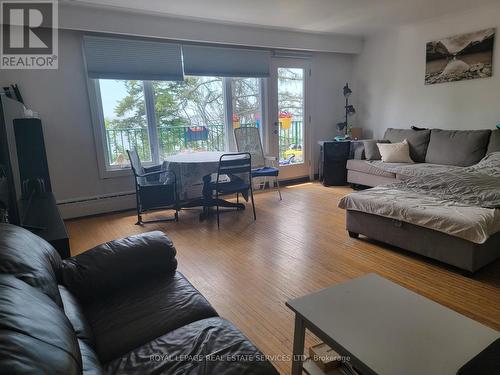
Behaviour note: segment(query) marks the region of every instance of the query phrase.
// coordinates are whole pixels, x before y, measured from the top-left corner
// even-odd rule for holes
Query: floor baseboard
[[[58,202],[58,207],[63,219],[69,219],[107,213],[132,209],[136,207],[135,193],[125,192],[116,194],[70,200]]]

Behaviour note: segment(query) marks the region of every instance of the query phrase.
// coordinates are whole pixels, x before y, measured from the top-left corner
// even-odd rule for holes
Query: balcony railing
[[[157,128],[159,147],[160,159],[166,158],[164,157],[189,150],[194,151],[223,151],[225,148],[225,125],[222,124],[218,125],[211,125],[199,133],[193,132],[193,128],[188,126],[177,126],[163,125]],[[151,161],[152,157],[148,129],[144,128],[129,128],[127,129],[106,129],[106,137],[108,157],[110,165],[127,164],[128,160],[126,154],[126,149],[136,148],[142,161]],[[303,133],[301,121],[293,121],[289,129],[280,129],[279,142],[280,140],[280,160],[285,160],[289,158],[291,150],[298,150],[298,145],[303,146]],[[240,124],[243,127],[255,126],[255,124]]]
[[[303,146],[303,125],[302,121],[292,121],[291,126],[287,129],[280,127],[279,142],[279,161],[281,165],[285,164],[296,163],[303,163],[303,156],[302,152]]]

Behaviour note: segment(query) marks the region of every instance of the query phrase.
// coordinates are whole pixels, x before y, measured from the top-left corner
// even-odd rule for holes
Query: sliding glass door
[[[269,128],[267,132],[270,141],[269,148],[273,154],[277,156],[279,161],[281,179],[291,179],[309,176],[308,128],[309,118],[307,111],[306,89],[310,68],[307,60],[285,59],[273,59],[269,89],[270,104],[269,119]]]

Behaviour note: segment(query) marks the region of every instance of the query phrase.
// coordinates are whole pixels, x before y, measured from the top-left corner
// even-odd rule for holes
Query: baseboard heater
[[[123,192],[107,194],[97,196],[76,198],[57,201],[57,205],[63,219],[68,219],[107,213],[132,209],[136,207],[135,191],[130,191],[128,192]],[[310,181],[309,177],[303,177],[294,179],[280,181],[280,185],[284,186],[296,184]]]
[[[97,196],[76,198],[64,200],[59,200],[57,203],[61,215],[64,219],[68,219],[93,215],[119,211],[135,208],[136,204],[135,196],[135,192],[130,191],[128,192],[123,192],[107,194]]]

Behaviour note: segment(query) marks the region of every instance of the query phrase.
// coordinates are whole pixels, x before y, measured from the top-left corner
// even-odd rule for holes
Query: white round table
[[[203,207],[203,211],[200,215],[200,219],[203,220],[208,216],[210,212],[209,208],[217,205],[221,207],[227,207],[239,209],[245,209],[245,205],[241,203],[237,202],[236,203],[214,198],[210,189],[204,189],[205,183],[209,183],[212,180],[211,175],[217,173],[221,155],[232,153],[224,152],[212,151],[214,152],[204,152],[182,153],[170,156],[165,159],[162,165],[162,170],[176,173],[177,189],[181,203],[181,208],[196,207]],[[169,174],[165,174],[166,179]],[[242,156],[234,156],[237,158]],[[242,196],[247,199],[245,195]]]
[[[211,151],[199,152],[181,153],[166,157],[162,166],[162,170],[175,172],[177,182],[177,190],[181,200],[189,200],[203,197],[203,189],[204,183],[203,178],[217,172],[220,158],[223,154],[231,154],[227,152]]]

